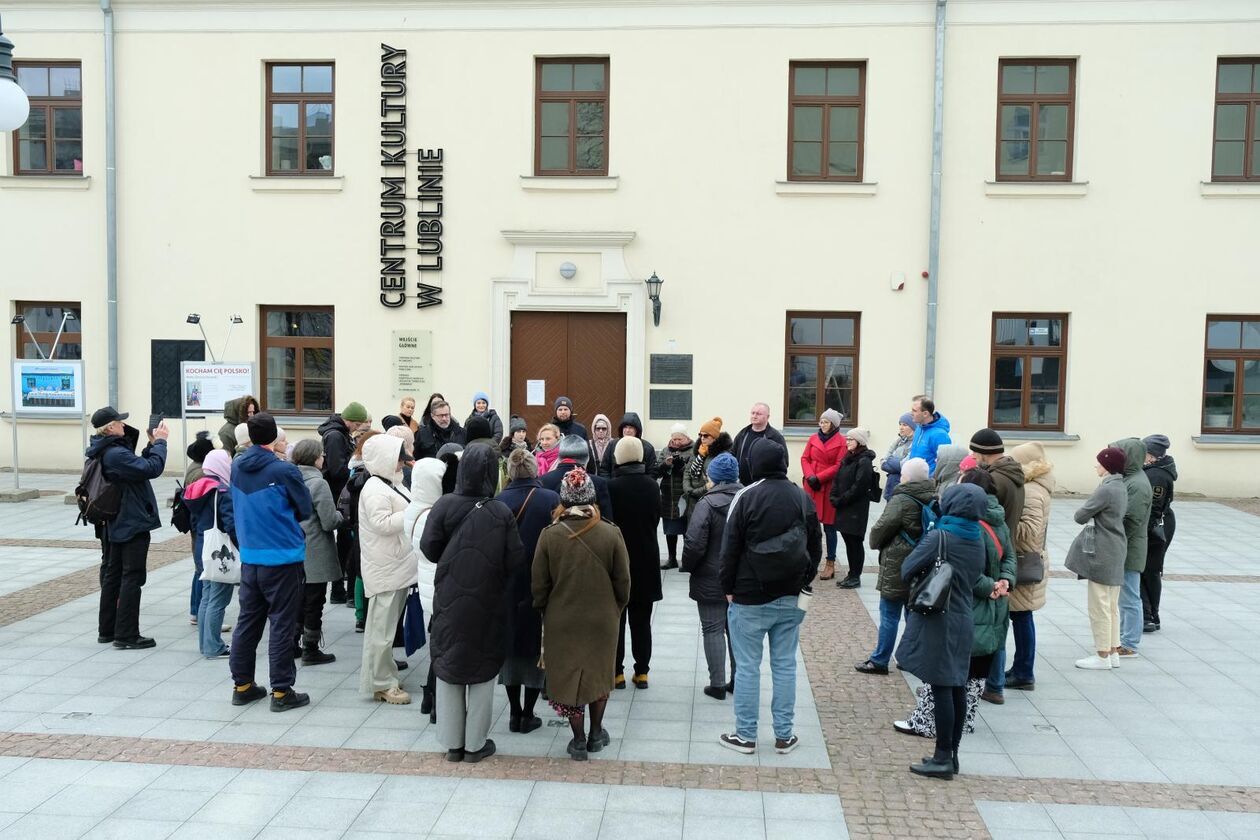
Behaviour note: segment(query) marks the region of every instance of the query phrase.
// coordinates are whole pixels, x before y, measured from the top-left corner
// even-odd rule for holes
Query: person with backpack
[[[878,520],[870,530],[870,546],[879,552],[879,572],[877,588],[880,594],[880,619],[875,649],[866,660],[853,666],[858,673],[885,675],[889,673],[889,666],[909,588],[900,573],[902,563],[926,533],[934,527],[937,517],[935,506],[935,483],[929,478],[927,462],[919,457],[900,462],[900,479]]]
[[[847,451],[835,475],[830,495],[830,501],[835,511],[835,525],[845,545],[848,567],[847,576],[836,583],[839,588],[852,589],[860,588],[865,556],[863,542],[868,525],[870,504],[880,500],[879,479],[874,467],[875,452],[869,448],[869,431],[863,428],[853,428],[846,438]]]
[[[203,464],[206,456],[215,450],[213,443],[209,438],[209,431],[197,432],[196,439],[185,449],[189,462],[185,470],[182,486],[178,485],[172,503],[172,511],[171,524],[181,533],[190,533],[192,529],[189,513],[184,503],[185,494],[190,486],[204,477]],[[190,595],[190,624],[197,626],[199,608],[203,593],[201,574],[203,568],[199,552],[194,552],[194,570]]]
[[[710,489],[696,504],[688,527],[682,555],[681,572],[689,574],[689,596],[697,605],[710,684],[702,689],[704,694],[718,700],[724,700],[727,694],[733,692],[734,671],[727,682],[725,665],[730,644],[727,620],[728,605],[720,581],[722,539],[730,506],[741,487],[738,481],[738,463],[731,453],[722,453],[710,461],[708,472]]]
[[[129,415],[107,406],[94,412],[91,421],[95,431],[86,451],[86,462],[77,494],[80,498],[82,517],[93,524],[103,524],[107,550],[103,558],[98,626],[98,642],[122,649],[142,649],[155,647],[154,639],[139,635],[139,615],[142,589],[147,579],[147,557],[152,531],[161,527],[156,498],[150,481],[162,475],[166,464],[168,429],[163,421],[150,433],[150,442],[138,456],[134,451],[139,439],[139,430],[124,424]]]
[[[776,753],[788,754],[800,744],[793,730],[796,684],[796,660],[800,625],[806,613],[798,606],[801,594],[816,574],[822,558],[822,533],[810,496],[787,477],[787,449],[773,439],[753,440],[745,451],[752,484],[738,494],[729,509],[721,547],[721,584],[729,605],[728,618],[737,676],[734,687],[735,732],[720,735],[719,744],[740,753],[751,754],[756,752],[761,658],[768,635],[773,688],[772,711]]]
[[[204,567],[203,556],[205,533],[214,527],[226,534],[237,544],[232,500],[230,490],[231,457],[224,450],[214,450],[205,457],[203,464],[203,477],[185,488],[183,497],[192,525],[194,559],[199,570]],[[202,582],[202,595],[195,621],[198,627],[199,651],[204,658],[217,658],[229,656],[229,649],[222,641],[223,617],[232,595],[234,584],[208,580]]]

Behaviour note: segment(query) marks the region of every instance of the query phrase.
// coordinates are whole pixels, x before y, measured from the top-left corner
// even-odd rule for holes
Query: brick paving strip
[[[100,591],[99,566],[94,566],[65,574],[42,583],[0,596],[0,628],[85,596]],[[149,551],[147,568],[151,571],[190,557],[192,552],[191,538],[185,534],[152,545]],[[91,540],[0,539],[0,546],[79,549],[100,549],[100,541]]]
[[[0,755],[201,766],[579,782],[632,786],[655,785],[699,789],[730,789],[773,792],[835,793],[842,799],[849,835],[856,840],[894,840],[927,832],[950,837],[989,837],[975,800],[1260,812],[1260,788],[967,775],[965,738],[962,759],[964,773],[950,783],[915,778],[905,768],[932,749],[928,740],[895,735],[889,723],[906,712],[913,698],[900,677],[877,678],[856,674],[850,664],[865,658],[874,639],[874,623],[855,593],[820,586],[802,634],[802,653],[808,667],[832,770],[616,761],[577,763],[568,760],[500,755],[477,766],[447,763],[441,753],[270,746],[260,748],[224,743],[106,736],[0,733]],[[98,590],[95,566],[0,598],[0,626]],[[188,538],[182,536],[153,546],[150,569],[188,557]],[[1238,582],[1255,576],[1188,576],[1184,579]],[[11,618],[9,612],[31,604],[23,615]]]

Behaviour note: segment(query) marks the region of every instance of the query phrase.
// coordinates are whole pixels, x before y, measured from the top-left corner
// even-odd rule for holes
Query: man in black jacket
[[[575,467],[584,466],[590,454],[586,441],[576,435],[565,435],[559,442],[559,460],[551,470],[539,478],[543,487],[558,493],[564,476]],[[589,475],[596,489],[596,505],[599,509],[601,518],[610,521],[614,521],[612,505],[607,480],[596,475]]]
[[[1148,528],[1147,561],[1141,576],[1141,595],[1144,613],[1143,632],[1157,632],[1160,628],[1159,608],[1162,592],[1162,578],[1166,552],[1175,532],[1176,520],[1172,505],[1174,494],[1174,484],[1178,477],[1174,459],[1166,453],[1171,443],[1166,435],[1157,434],[1141,439],[1146,451],[1144,470],[1152,489],[1152,505]]]
[[[769,424],[769,405],[763,402],[753,403],[750,413],[750,424],[741,429],[735,437],[732,452],[738,461],[740,483],[746,486],[751,483],[750,454],[752,444],[757,440],[766,439],[776,442],[786,450],[786,444],[780,432]]]
[[[166,461],[168,431],[164,421],[149,433],[150,441],[140,455],[134,454],[140,431],[123,423],[129,415],[107,406],[93,413],[91,421],[95,431],[85,455],[88,459],[99,458],[104,478],[121,489],[118,515],[103,526],[107,549],[102,563],[98,632],[98,643],[112,643],[118,649],[141,649],[155,647],[154,639],[140,636],[138,622],[142,588],[147,578],[147,555],[150,543],[150,531],[161,527],[156,498],[150,482],[162,475]]]
[[[447,443],[455,443],[463,446],[466,442],[466,434],[462,426],[452,418],[450,404],[443,400],[437,400],[432,403],[429,417],[421,426],[415,436],[414,456],[417,460],[427,457],[437,457],[438,450]]]
[[[721,543],[721,582],[729,607],[729,629],[736,666],[735,695],[736,732],[720,736],[721,745],[748,755],[756,751],[760,666],[764,640],[769,635],[773,695],[772,706],[776,753],[787,754],[800,743],[793,731],[796,675],[795,661],[803,612],[798,606],[799,595],[816,574],[822,555],[821,530],[813,503],[803,489],[787,479],[787,449],[773,440],[756,440],[747,451],[752,483],[732,501]]]
[[[554,401],[554,416],[551,422],[560,429],[561,436],[574,435],[581,437],[585,441],[590,439],[586,427],[574,417],[573,404],[570,398],[566,396],[560,396]]]
[[[329,485],[334,502],[338,500],[349,478],[349,463],[354,451],[353,435],[362,427],[371,423],[364,405],[351,401],[341,413],[331,415],[318,429],[323,447],[323,474]],[[347,602],[345,573],[352,544],[351,528],[343,527],[337,529],[336,543],[339,562],[344,578],[333,581],[329,601],[333,604],[343,604]]]
[[[643,431],[642,422],[637,412],[626,412],[623,416],[619,425],[617,438],[606,447],[604,456],[598,467],[598,475],[610,480],[614,475],[616,442],[623,437],[629,436],[639,438],[642,443],[643,453],[643,463],[647,474],[651,475],[656,465],[656,452],[651,443],[643,439]]]

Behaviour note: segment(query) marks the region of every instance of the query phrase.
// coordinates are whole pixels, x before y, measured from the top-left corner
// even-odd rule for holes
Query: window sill
[[[290,415],[272,414],[273,417],[281,428],[292,429],[314,429],[325,422],[333,412],[331,411],[326,414],[316,415]]]
[[[1006,430],[998,429],[998,433],[1002,438],[1004,442],[1036,442],[1051,445],[1070,445],[1080,441],[1079,435],[1056,431]]]
[[[521,188],[526,191],[585,192],[607,192],[616,191],[619,187],[619,176],[529,176],[521,175],[520,180]]]
[[[785,439],[790,441],[795,440],[804,441],[811,437],[819,431],[817,424],[810,427],[791,426],[781,428],[780,431]],[[851,431],[854,426],[848,427],[841,427],[840,432],[846,435]]]
[[[295,193],[328,193],[341,192],[343,188],[344,176],[249,176],[251,189],[256,192]]]
[[[775,188],[776,194],[786,196],[875,196],[877,191],[878,182],[844,182],[822,181],[776,181]]]
[[[1260,198],[1260,182],[1219,182],[1203,181],[1200,185],[1201,195],[1206,198],[1227,197]]]
[[[1260,449],[1260,435],[1234,434],[1204,434],[1191,437],[1191,439],[1196,448],[1224,450],[1235,449]]]
[[[1007,182],[985,181],[985,195],[991,197],[1006,197],[1021,198],[1025,197],[1044,198],[1077,198],[1086,196],[1089,182],[1041,182],[1025,181]]]
[[[41,189],[60,190],[88,190],[91,186],[91,176],[53,176],[23,175],[0,176],[0,189],[24,189],[37,190]]]

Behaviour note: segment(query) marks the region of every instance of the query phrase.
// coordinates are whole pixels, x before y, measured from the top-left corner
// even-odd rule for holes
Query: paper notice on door
[[[526,403],[530,406],[541,406],[546,404],[545,395],[545,380],[527,380],[527,386]]]

